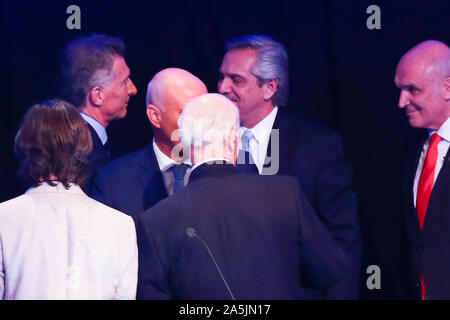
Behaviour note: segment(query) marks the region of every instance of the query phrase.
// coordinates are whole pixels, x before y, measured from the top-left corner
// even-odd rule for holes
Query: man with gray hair
[[[125,61],[125,46],[122,39],[112,37],[102,34],[93,34],[89,36],[82,36],[68,43],[64,49],[60,62],[61,76],[61,94],[64,99],[78,107],[83,118],[87,123],[92,136],[93,148],[88,158],[92,171],[110,160],[109,148],[107,143],[108,139],[106,131],[107,126],[114,120],[125,117],[130,97],[136,94],[137,90],[130,77],[130,70]]]
[[[450,266],[450,235],[448,231],[450,226],[450,162],[450,48],[440,41],[428,40],[417,45],[406,53],[401,59],[396,69],[395,84],[401,90],[398,105],[404,111],[412,127],[426,129],[422,138],[408,157],[403,194],[405,214],[404,214],[405,239],[402,249],[401,261],[402,265],[401,272],[402,282],[400,298],[425,299],[450,299],[450,277],[448,273]]]
[[[228,98],[218,94],[207,94],[195,98],[185,106],[179,121],[181,140],[184,150],[189,150],[193,167],[188,185],[181,191],[155,205],[140,216],[137,224],[139,255],[138,299],[300,299],[305,297],[300,278],[319,288],[331,286],[341,279],[348,268],[346,254],[336,243],[314,213],[294,178],[279,176],[266,176],[239,173],[236,169],[238,143],[239,111]]]
[[[157,73],[148,84],[146,114],[152,127],[154,137],[150,145],[143,149],[121,157],[100,168],[92,179],[91,197],[111,207],[135,217],[159,201],[180,190],[187,182],[190,170],[190,164],[183,154],[179,138],[177,121],[185,105],[192,99],[207,92],[207,88],[202,81],[192,74],[185,70],[177,68],[167,68]]]
[[[356,195],[352,185],[352,171],[344,153],[341,137],[336,133],[322,126],[297,119],[281,107],[287,104],[288,92],[288,58],[286,50],[282,44],[265,35],[251,35],[230,40],[226,44],[226,53],[221,64],[218,91],[232,101],[238,108],[240,114],[242,149],[249,152],[257,166],[260,174],[266,175],[281,174],[296,177],[317,215],[327,228],[333,238],[346,253],[352,265],[343,282],[328,290],[319,290],[311,289],[307,294],[308,299],[355,299],[358,295],[361,245]],[[308,283],[303,283],[308,288]]]

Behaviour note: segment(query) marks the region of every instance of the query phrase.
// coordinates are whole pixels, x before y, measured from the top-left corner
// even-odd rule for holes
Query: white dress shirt
[[[81,112],[80,113],[80,114],[85,121],[91,125],[99,137],[103,145],[105,145],[108,139],[107,133],[106,130],[101,124],[91,117]]]
[[[450,116],[437,131],[428,130],[429,137],[423,146],[416,172],[414,182],[413,192],[414,196],[414,205],[416,206],[417,193],[420,176],[426,157],[428,150],[430,141],[432,134],[437,133],[442,139],[438,145],[438,159],[436,165],[434,177],[434,184],[444,163],[444,158],[448,151],[450,144]]]
[[[267,116],[251,129],[244,127],[240,127],[239,133],[240,135],[240,140],[242,143],[242,137],[245,131],[249,130],[253,133],[254,139],[251,139],[250,144],[250,153],[257,167],[260,174],[261,174],[263,168],[272,129],[276,116],[278,108],[276,105],[271,112]],[[244,149],[241,143],[240,146],[240,150]]]
[[[28,190],[25,194],[0,204],[0,299],[121,299],[135,299],[137,282],[138,261],[135,226],[131,217],[98,202],[85,195],[79,186],[73,185],[67,191],[61,183],[53,187],[45,183]]]
[[[173,166],[179,164],[171,158],[167,156],[160,150],[155,141],[154,138],[152,143],[154,152],[158,163],[158,165],[163,177],[163,181],[168,195],[172,195],[174,190],[174,176],[172,170],[168,170]],[[184,178],[184,184],[187,185],[189,178],[191,170],[191,163],[190,159],[187,159],[182,162],[190,167],[186,171]]]

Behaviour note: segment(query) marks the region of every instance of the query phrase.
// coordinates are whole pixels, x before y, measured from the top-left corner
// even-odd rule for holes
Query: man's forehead
[[[127,76],[130,72],[130,70],[125,60],[122,56],[113,56],[113,69],[116,73],[123,74],[127,74]]]
[[[207,90],[205,86],[202,82],[195,82],[188,85],[183,86],[179,87],[175,90],[168,90],[168,98],[175,102],[179,107],[182,107],[194,98],[207,93]]]
[[[245,49],[233,49],[227,52],[224,57],[221,68],[221,72],[225,71],[233,73],[233,72],[246,71],[250,70],[254,60],[256,56],[256,49],[247,48]]]
[[[416,84],[420,82],[426,78],[425,74],[426,68],[425,64],[422,61],[414,59],[402,59],[399,63],[396,70],[395,81],[397,85],[402,86]]]

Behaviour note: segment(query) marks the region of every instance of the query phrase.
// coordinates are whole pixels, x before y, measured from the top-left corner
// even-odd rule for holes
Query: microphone
[[[215,259],[206,242],[197,235],[195,229],[191,227],[187,227],[186,232],[187,236],[191,238],[197,238],[204,246],[207,250],[219,273],[230,295],[232,299],[232,300],[236,300],[228,284],[219,267]]]

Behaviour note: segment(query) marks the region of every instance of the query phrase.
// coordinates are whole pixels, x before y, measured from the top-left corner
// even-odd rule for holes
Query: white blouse
[[[0,204],[0,298],[5,299],[135,299],[137,282],[138,261],[135,226],[131,217],[89,198],[78,185],[72,185],[67,191],[61,183],[53,187],[44,182],[42,185],[28,190],[25,194]]]

